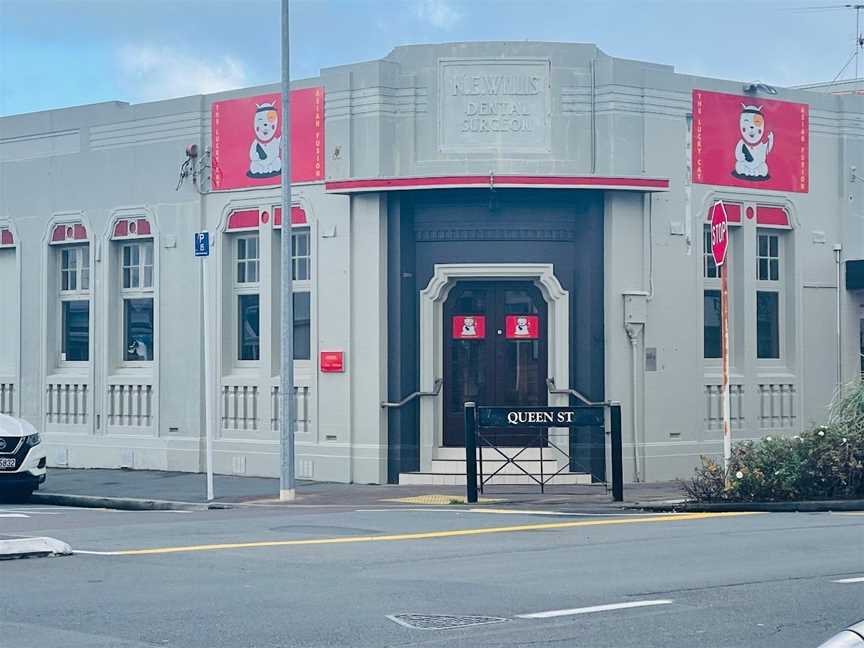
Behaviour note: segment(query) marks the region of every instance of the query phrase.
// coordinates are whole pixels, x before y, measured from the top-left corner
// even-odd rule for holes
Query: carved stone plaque
[[[550,102],[549,61],[540,59],[440,59],[439,64],[439,145],[443,152],[466,152],[482,150],[499,150],[503,152],[544,152],[550,149]]]

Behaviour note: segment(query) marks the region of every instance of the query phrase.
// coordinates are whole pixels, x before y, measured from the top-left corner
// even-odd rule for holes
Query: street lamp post
[[[280,408],[279,415],[281,450],[280,501],[289,501],[295,499],[295,450],[294,445],[295,407],[293,377],[294,373],[293,350],[293,285],[291,196],[290,113],[290,77],[289,0],[282,0],[282,27],[281,31],[282,75],[281,95],[282,113],[281,154],[282,159],[281,182],[281,203],[282,219],[281,242],[281,316]]]

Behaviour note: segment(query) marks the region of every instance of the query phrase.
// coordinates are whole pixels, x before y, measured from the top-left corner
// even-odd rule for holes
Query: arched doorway
[[[444,395],[443,446],[464,446],[464,403],[469,400],[482,405],[546,405],[548,401],[546,380],[548,376],[547,302],[533,281],[477,281],[458,281],[448,294],[444,307],[443,329],[443,387]],[[495,443],[502,445],[520,445],[524,440],[511,433],[493,432]]]

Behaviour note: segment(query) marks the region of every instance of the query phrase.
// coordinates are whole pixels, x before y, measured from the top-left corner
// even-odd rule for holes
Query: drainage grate
[[[386,615],[389,619],[408,628],[426,630],[441,630],[459,628],[503,622],[509,620],[505,618],[473,615],[450,615],[418,614],[402,613],[404,614]]]

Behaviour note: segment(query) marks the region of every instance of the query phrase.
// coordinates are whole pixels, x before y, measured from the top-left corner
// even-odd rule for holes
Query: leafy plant
[[[681,482],[683,489],[691,499],[698,501],[763,501],[846,498],[864,498],[864,383],[858,382],[846,386],[836,396],[829,408],[827,423],[803,434],[790,437],[768,436],[758,441],[745,441],[734,444],[727,472],[714,458],[704,456],[692,479]]]

